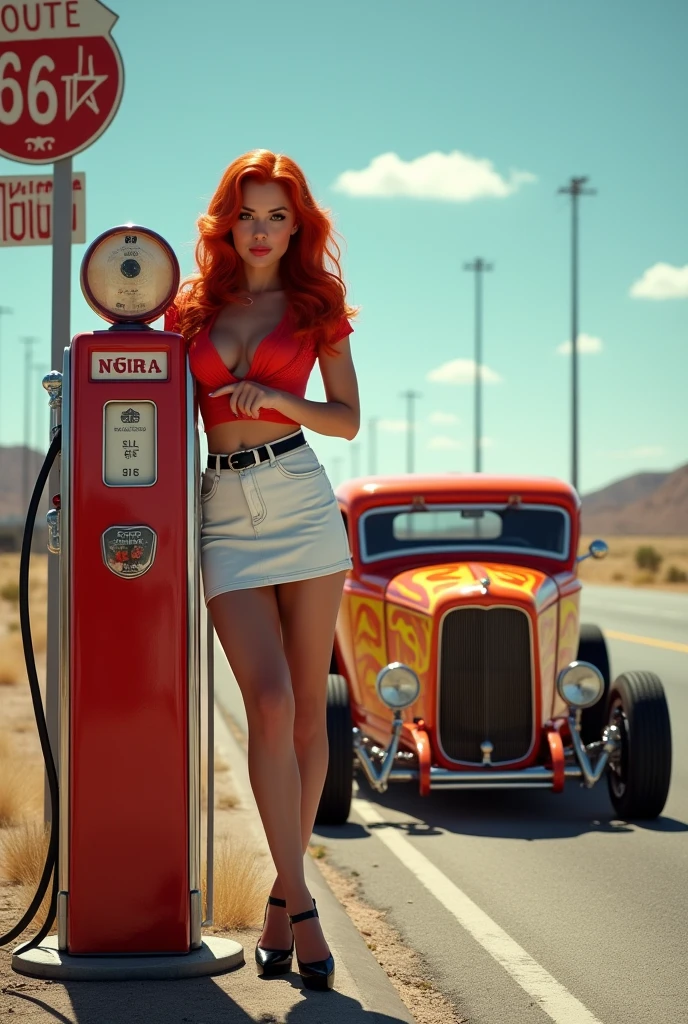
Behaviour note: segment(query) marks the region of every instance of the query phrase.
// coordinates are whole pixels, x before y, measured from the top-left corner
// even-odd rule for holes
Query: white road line
[[[458,922],[508,973],[538,1004],[543,1011],[557,1024],[601,1024],[600,1020],[539,964],[461,890],[394,828],[385,829],[375,828],[372,832],[455,918]],[[385,824],[385,820],[373,805],[357,797],[352,803],[352,808],[368,826]]]

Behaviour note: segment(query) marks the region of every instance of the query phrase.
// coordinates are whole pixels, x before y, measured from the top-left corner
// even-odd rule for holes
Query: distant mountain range
[[[628,476],[582,498],[582,525],[584,535],[597,534],[603,536],[642,535],[666,536],[675,535],[688,535],[688,463],[671,472],[644,472]],[[24,447],[0,447],[0,521],[24,516],[26,504],[23,494],[23,460],[25,451]],[[27,462],[29,494],[32,490],[45,454],[29,450]],[[46,488],[39,515],[44,516],[49,506],[49,496]]]
[[[688,463],[671,472],[655,473],[640,473],[624,478],[582,498],[582,530],[585,535],[593,534],[618,536],[639,535],[657,536],[688,535]]]

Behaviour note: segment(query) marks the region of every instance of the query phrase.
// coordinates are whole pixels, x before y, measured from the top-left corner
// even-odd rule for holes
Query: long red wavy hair
[[[280,278],[287,297],[296,335],[313,334],[316,344],[328,346],[343,317],[354,317],[357,311],[346,304],[346,291],[340,267],[341,250],[335,239],[330,213],[315,201],[302,170],[290,157],[265,150],[253,150],[234,160],[225,171],[207,210],[197,221],[200,234],[195,251],[198,272],[184,281],[175,301],[181,332],[189,341],[221,306],[240,301],[240,291],[245,288],[243,261],[235,249],[230,234],[239,217],[242,205],[242,182],[252,180],[260,183],[277,182],[285,189],[292,205],[299,230],[290,240],[289,247],[280,262]]]

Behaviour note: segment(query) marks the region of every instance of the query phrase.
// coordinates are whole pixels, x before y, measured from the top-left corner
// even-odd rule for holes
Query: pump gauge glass
[[[110,229],[94,240],[83,257],[81,268],[81,287],[86,300],[94,311],[110,323],[150,323],[159,317],[168,307],[177,293],[180,276],[179,264],[170,245],[154,231],[139,226],[129,225]]]

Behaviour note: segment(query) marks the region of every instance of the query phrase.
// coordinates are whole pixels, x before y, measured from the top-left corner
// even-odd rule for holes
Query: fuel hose
[[[51,468],[61,448],[61,430],[58,426],[35,484],[27,512],[21,550],[19,580],[19,605],[21,632],[28,679],[49,789],[51,810],[51,829],[46,859],[36,892],[29,906],[19,921],[8,933],[0,936],[0,946],[7,944],[19,936],[34,919],[43,901],[52,877],[52,892],[47,916],[43,925],[34,937],[14,952],[24,952],[39,945],[49,932],[55,919],[58,893],[59,797],[58,777],[52,752],[40,689],[33,648],[29,607],[29,568],[33,534],[37,512]]]

